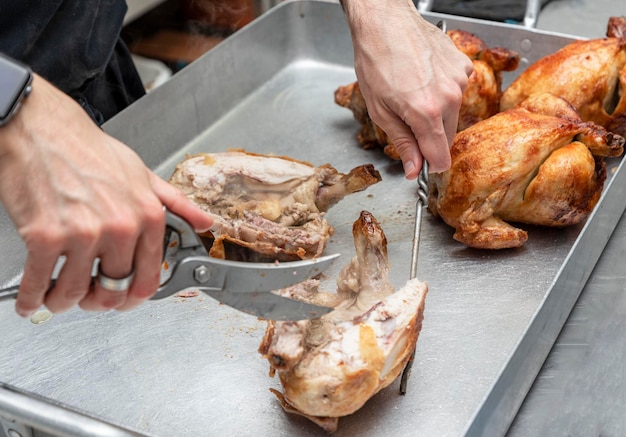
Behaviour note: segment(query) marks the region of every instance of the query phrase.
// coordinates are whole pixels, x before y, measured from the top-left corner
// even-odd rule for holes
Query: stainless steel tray
[[[337,87],[355,80],[350,35],[339,4],[331,1],[285,1],[233,36],[107,123],[105,129],[131,146],[165,179],[186,153],[242,148],[256,152],[286,154],[318,165],[330,163],[343,172],[363,163],[375,163],[384,181],[339,203],[327,216],[336,231],[327,250],[344,254],[329,273],[331,279],[353,254],[351,226],[361,210],[370,210],[380,221],[388,238],[393,283],[399,287],[409,278],[416,185],[403,179],[401,166],[379,153],[360,149],[354,138],[358,127],[349,111],[334,104],[333,93]],[[586,225],[555,231],[528,227],[530,239],[520,250],[484,251],[468,249],[451,239],[452,229],[427,214],[422,227],[418,276],[429,283],[424,323],[406,396],[398,395],[398,381],[374,397],[358,413],[341,419],[335,436],[414,436],[499,435],[506,431],[626,206],[616,187],[625,182],[619,159],[613,161],[604,196]],[[257,351],[266,324],[201,296],[193,299],[174,298],[148,303],[129,313],[87,313],[75,310],[37,326],[15,316],[10,302],[0,305],[5,334],[1,341],[0,380],[33,398],[140,433],[163,436],[246,435],[313,436],[325,434],[308,420],[285,414],[268,388],[280,388],[277,380],[268,377],[268,366]],[[449,27],[472,31],[491,44],[518,50],[524,59],[518,72],[505,76],[505,85],[530,63],[570,42],[574,37],[516,26],[423,12],[433,22],[446,18]],[[22,245],[3,211],[0,217],[0,255],[3,262],[0,283],[16,282],[25,256]],[[0,417],[13,404],[0,387]],[[75,435],[96,435],[95,431],[88,432],[76,424]],[[45,422],[32,411],[32,423]],[[333,280],[326,281],[326,289],[334,289]]]

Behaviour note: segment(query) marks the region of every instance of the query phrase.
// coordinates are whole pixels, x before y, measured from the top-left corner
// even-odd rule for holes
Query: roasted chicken
[[[517,222],[543,226],[562,227],[577,224],[586,218],[599,200],[606,176],[606,167],[603,158],[620,156],[623,152],[624,138],[610,132],[592,122],[583,122],[573,107],[563,99],[547,93],[532,96],[516,107],[490,117],[457,134],[451,148],[452,166],[447,172],[429,175],[429,210],[455,229],[454,238],[470,247],[492,249],[519,247],[527,241],[527,232],[508,223]]]
[[[293,322],[269,322],[259,352],[269,361],[272,376],[277,372],[284,391],[273,390],[286,411],[305,416],[330,432],[336,431],[339,417],[354,413],[369,399],[396,379],[414,351],[422,323],[427,284],[416,279],[409,280],[401,289],[395,291],[388,278],[389,268],[386,237],[378,222],[369,212],[363,211],[353,225],[353,232],[356,255],[339,273],[336,293],[319,291],[319,280],[313,280],[282,290],[282,295],[317,304],[334,307],[334,311],[318,319]]]
[[[578,41],[569,44],[558,51],[539,60],[525,70],[504,92],[501,101],[501,110],[510,109],[532,94],[549,92],[566,99],[576,108],[583,120],[592,121],[621,136],[626,136],[626,17],[610,17],[606,38]]]
[[[325,212],[346,196],[365,189],[381,180],[379,172],[370,164],[355,167],[347,174],[341,173],[328,164],[315,168],[312,164],[285,157],[256,154],[243,151],[230,151],[221,153],[205,153],[189,156],[177,165],[168,182],[181,189],[199,207],[213,214],[215,223],[211,233],[205,236],[210,239],[211,255],[220,258],[255,261],[286,261],[311,258],[321,255],[333,229],[325,218]]]
[[[469,79],[468,86],[464,92],[458,120],[457,131],[463,130],[477,122],[487,118],[499,111],[502,83],[502,71],[513,71],[519,66],[519,55],[515,52],[501,47],[489,48],[482,40],[472,33],[460,30],[451,30],[447,33],[453,41],[458,49],[472,59],[474,70]],[[400,160],[399,155],[386,133],[370,119],[365,102],[357,81],[339,88],[335,91],[335,102],[339,105],[350,109],[361,127],[356,139],[362,147],[366,149],[382,147],[386,155],[395,160]]]

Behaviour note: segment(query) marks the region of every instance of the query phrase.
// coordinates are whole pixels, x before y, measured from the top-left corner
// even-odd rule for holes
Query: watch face
[[[19,103],[31,79],[31,74],[28,69],[4,57],[0,56],[0,123],[10,116]]]

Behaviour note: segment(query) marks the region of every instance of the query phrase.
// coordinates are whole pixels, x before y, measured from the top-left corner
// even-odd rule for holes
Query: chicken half
[[[272,390],[286,411],[307,417],[329,432],[337,430],[339,417],[351,414],[360,408],[375,394],[393,382],[401,373],[415,348],[422,324],[425,300],[428,288],[426,283],[413,278],[396,292],[388,279],[389,268],[386,237],[378,222],[369,212],[363,211],[353,225],[353,232],[356,254],[338,275],[336,293],[319,291],[319,280],[313,280],[282,290],[281,295],[335,308],[335,310],[319,319],[294,322],[269,322],[259,351],[270,363],[271,375],[278,373],[284,392]]]
[[[606,177],[606,166],[603,157],[615,157],[623,154],[624,138],[608,131],[592,122],[583,122],[573,107],[563,99],[547,93],[531,96],[516,107],[495,115],[457,134],[451,148],[452,164],[448,171],[429,175],[429,210],[455,229],[454,238],[470,247],[492,249],[519,247],[527,241],[527,232],[508,223],[515,222],[554,227],[562,227],[577,224],[588,216],[600,198]]]
[[[540,93],[549,92],[566,99],[576,108],[583,120],[592,121],[621,136],[626,136],[626,17],[611,17],[608,24],[607,38],[578,41],[569,44],[558,51],[539,60],[525,70],[504,92],[501,101],[501,110],[510,109],[531,95]]]
[[[173,185],[179,188],[198,206],[213,215],[215,223],[211,233],[204,235],[211,240],[211,255],[220,258],[253,261],[288,261],[313,258],[321,255],[333,229],[324,217],[326,212],[346,196],[364,189],[382,180],[379,173],[371,163],[355,167],[347,174],[340,173],[329,164],[316,167],[309,163],[282,156],[261,155],[238,150],[219,153],[202,153],[189,156],[177,165],[169,181]]]
[[[463,130],[479,121],[487,118],[499,111],[502,85],[502,71],[514,71],[519,66],[519,54],[509,49],[498,47],[491,48],[482,40],[474,34],[460,30],[451,30],[446,32],[458,49],[472,59],[474,70],[468,81],[468,85],[463,95],[459,116],[457,131]],[[383,130],[372,121],[367,110],[365,101],[357,81],[339,88],[335,91],[335,101],[338,105],[350,109],[361,127],[356,139],[363,148],[369,149],[382,147],[386,155],[392,159],[399,160],[400,156],[389,138]]]

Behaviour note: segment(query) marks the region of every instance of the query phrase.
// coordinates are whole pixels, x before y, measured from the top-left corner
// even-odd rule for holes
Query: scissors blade
[[[250,293],[277,290],[296,284],[317,276],[330,266],[340,254],[334,254],[323,257],[307,260],[288,262],[266,263],[253,263],[219,260],[218,262],[227,268],[222,290],[234,293]]]
[[[332,311],[333,308],[326,307],[305,303],[277,295],[270,292],[236,293],[220,290],[207,289],[203,291],[221,303],[243,312],[266,320],[293,321],[318,318]]]

